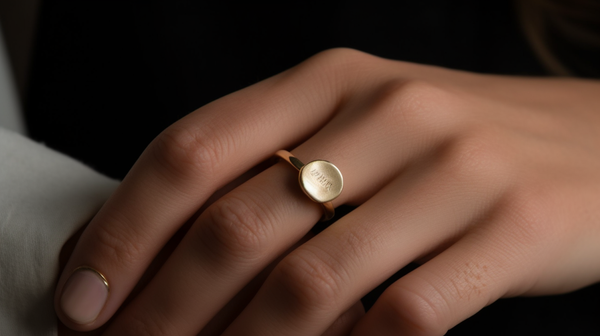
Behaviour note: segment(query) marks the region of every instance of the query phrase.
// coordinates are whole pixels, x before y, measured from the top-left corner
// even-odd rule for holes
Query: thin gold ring
[[[99,271],[92,267],[88,266],[79,266],[73,270],[71,274],[81,270],[85,270],[90,271],[94,273],[99,277],[100,277],[106,288],[108,293],[110,293],[110,287],[107,278]]]
[[[343,178],[341,172],[335,165],[328,161],[324,160],[315,160],[305,164],[286,150],[279,150],[274,155],[288,163],[299,172],[298,179],[302,191],[314,202],[321,204],[324,213],[320,221],[325,221],[333,218],[335,211],[331,201],[340,195],[343,188]]]

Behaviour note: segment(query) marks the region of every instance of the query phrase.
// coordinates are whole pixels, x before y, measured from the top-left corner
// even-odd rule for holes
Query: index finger
[[[55,297],[55,306],[60,319],[68,326],[77,330],[88,330],[96,328],[106,322],[124,301],[158,252],[179,227],[188,220],[215,191],[245,171],[269,157],[278,149],[287,148],[312,134],[330,119],[349,90],[345,83],[352,83],[338,78],[345,75],[343,70],[355,61],[359,53],[335,50],[321,54],[293,69],[225,97],[201,108],[172,125],[158,136],[146,149],[118,188],[83,233],[59,280]],[[330,59],[335,59],[338,65],[333,67],[323,65],[331,65]]]

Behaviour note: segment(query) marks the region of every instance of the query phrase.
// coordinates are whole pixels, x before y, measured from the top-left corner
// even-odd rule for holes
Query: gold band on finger
[[[324,213],[320,221],[325,221],[330,219],[334,216],[335,212],[333,205],[331,201],[338,197],[341,193],[343,188],[343,178],[341,172],[335,165],[328,161],[322,160],[315,160],[310,162],[305,165],[298,159],[289,152],[284,150],[279,150],[274,155],[287,162],[292,166],[299,171],[298,180],[302,191],[314,202],[321,204]]]
[[[78,271],[90,271],[98,276],[104,284],[106,288],[107,292],[110,292],[110,287],[107,278],[99,271],[92,267],[83,265],[85,266],[80,266],[76,268],[72,271],[72,274]]]

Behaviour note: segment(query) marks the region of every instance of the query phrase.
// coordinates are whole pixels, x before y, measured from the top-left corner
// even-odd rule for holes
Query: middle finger
[[[411,261],[423,260],[442,251],[466,233],[471,226],[486,217],[503,194],[505,186],[501,178],[493,172],[459,163],[460,156],[452,154],[453,149],[448,149],[450,153],[433,162],[413,165],[362,205],[292,252],[277,265],[253,299],[223,335],[263,336],[268,335],[320,335],[343,312],[353,303]]]

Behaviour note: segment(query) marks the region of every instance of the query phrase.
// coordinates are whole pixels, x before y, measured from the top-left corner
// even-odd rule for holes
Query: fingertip
[[[109,286],[106,277],[101,273],[93,268],[86,266],[82,266],[75,269],[69,277],[62,288],[56,304],[57,312],[59,317],[66,325],[78,330],[90,330],[105,306],[109,295]]]

